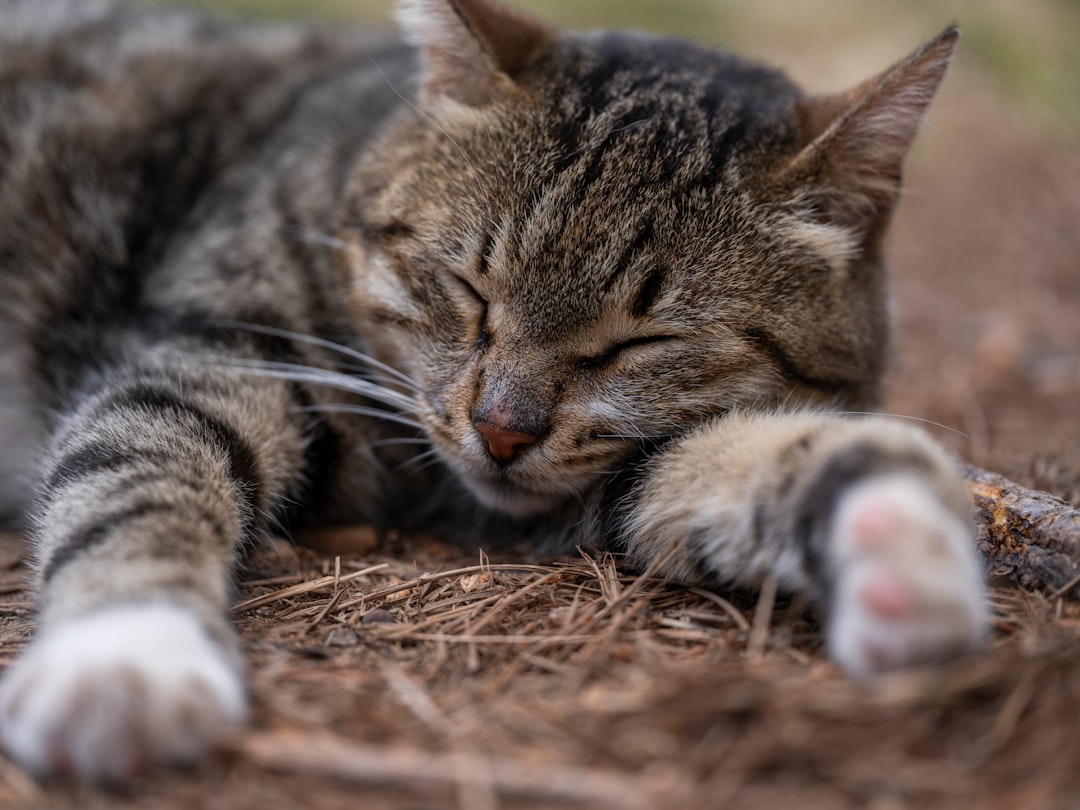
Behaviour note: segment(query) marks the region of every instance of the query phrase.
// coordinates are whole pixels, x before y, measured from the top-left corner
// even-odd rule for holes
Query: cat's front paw
[[[986,636],[990,618],[983,590],[981,569],[969,524],[945,507],[924,482],[909,474],[870,479],[855,486],[840,499],[835,515],[829,548],[834,579],[827,636],[830,656],[850,674],[861,677],[914,664],[945,660],[977,647]]]
[[[195,761],[211,746],[238,727],[245,719],[246,698],[242,680],[227,652],[208,636],[195,617],[180,608],[162,605],[117,607],[96,612],[47,631],[27,649],[6,675],[0,689],[0,736],[11,755],[28,769],[40,775],[69,774],[92,781],[121,781],[152,764],[180,764]]]

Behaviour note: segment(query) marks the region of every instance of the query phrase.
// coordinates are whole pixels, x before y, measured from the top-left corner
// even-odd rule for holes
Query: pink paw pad
[[[856,547],[865,550],[873,550],[881,547],[895,529],[900,521],[900,516],[891,504],[879,502],[867,504],[853,517],[850,527]]]
[[[852,676],[863,677],[914,664],[948,660],[959,651],[976,647],[984,637],[989,617],[983,596],[980,566],[970,525],[944,503],[929,483],[906,474],[870,479],[851,488],[838,503],[832,551],[836,574],[834,600],[828,629],[830,653]]]
[[[910,587],[898,579],[884,574],[878,574],[863,584],[859,592],[859,599],[869,610],[884,619],[901,619],[913,614],[915,605],[915,595]]]

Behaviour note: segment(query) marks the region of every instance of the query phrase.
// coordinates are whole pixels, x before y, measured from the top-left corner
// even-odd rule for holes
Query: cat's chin
[[[529,491],[507,486],[498,487],[487,483],[469,479],[466,486],[481,505],[494,511],[514,517],[526,517],[552,510],[563,502],[563,498],[554,494]]]

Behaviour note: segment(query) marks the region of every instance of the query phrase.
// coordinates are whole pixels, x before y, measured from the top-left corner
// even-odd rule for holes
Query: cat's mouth
[[[568,493],[538,489],[514,480],[514,477],[501,472],[490,473],[474,469],[462,469],[460,477],[477,501],[486,508],[515,517],[524,517],[551,510],[564,502]]]
[[[570,501],[579,500],[584,492],[594,485],[599,475],[613,463],[610,455],[589,457],[587,461],[572,452],[576,448],[565,446],[573,443],[553,432],[533,437],[520,448],[493,447],[491,437],[475,427],[471,419],[451,427],[447,427],[446,420],[432,418],[428,425],[428,432],[437,453],[481,507],[514,517],[526,517],[560,509]],[[439,415],[433,407],[433,416]]]
[[[474,478],[466,478],[466,484],[476,499],[484,506],[495,511],[515,517],[526,517],[550,510],[565,501],[563,496],[527,490],[506,482],[497,482],[481,481]]]
[[[480,505],[488,509],[514,517],[527,517],[559,508],[587,486],[587,482],[571,476],[546,476],[533,469],[527,473],[523,470],[513,468],[509,469],[491,468],[487,465],[474,463],[471,459],[456,456],[448,461],[461,481]]]

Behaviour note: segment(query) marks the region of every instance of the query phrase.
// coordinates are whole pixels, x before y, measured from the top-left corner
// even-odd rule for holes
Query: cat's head
[[[564,34],[489,0],[410,0],[400,16],[424,57],[419,94],[377,143],[353,180],[345,235],[356,244],[353,299],[361,329],[380,358],[410,375],[423,391],[419,415],[441,455],[485,504],[514,514],[540,510],[578,493],[625,462],[641,442],[660,441],[730,409],[807,402],[866,408],[876,397],[888,333],[880,243],[897,196],[903,160],[951,55],[957,32],[948,30],[911,57],[846,94],[808,99],[781,74],[742,59],[679,41],[634,34]]]

